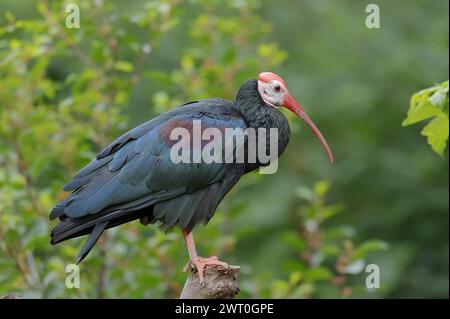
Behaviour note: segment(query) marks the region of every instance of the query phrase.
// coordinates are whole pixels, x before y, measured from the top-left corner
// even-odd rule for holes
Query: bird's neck
[[[262,127],[266,127],[267,121],[268,120],[266,115],[269,110],[262,99],[258,91],[257,86],[257,80],[253,79],[244,83],[239,90],[236,96],[236,106],[239,110],[250,127],[257,128]]]
[[[289,130],[288,122],[284,115],[278,110],[273,107],[267,105],[262,99],[257,88],[257,80],[253,79],[244,83],[237,94],[235,103],[237,107],[250,127],[257,128],[276,128],[285,130],[285,129]]]
[[[274,128],[278,129],[278,155],[281,155],[285,149],[289,141],[290,134],[290,130],[288,122],[285,116],[278,110],[273,107],[267,105],[262,99],[257,88],[257,80],[253,79],[254,80],[249,80],[242,85],[236,97],[235,105],[241,113],[248,126],[255,129],[262,128],[271,129],[269,128]],[[267,134],[267,138],[269,138],[269,134]]]

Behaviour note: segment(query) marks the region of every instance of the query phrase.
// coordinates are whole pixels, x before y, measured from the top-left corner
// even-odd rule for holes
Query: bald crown
[[[270,72],[263,72],[259,74],[258,80],[264,82],[264,83],[268,83],[273,80],[277,80],[278,81],[287,89],[287,85],[286,83],[281,77],[274,73]]]

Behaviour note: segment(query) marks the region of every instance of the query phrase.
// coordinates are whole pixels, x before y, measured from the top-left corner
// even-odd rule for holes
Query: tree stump
[[[190,272],[181,294],[180,299],[232,299],[238,294],[240,290],[238,287],[237,280],[240,269],[240,266],[232,266],[226,267],[218,265],[209,265],[205,267],[204,274],[204,285],[200,284],[199,276],[195,269]]]

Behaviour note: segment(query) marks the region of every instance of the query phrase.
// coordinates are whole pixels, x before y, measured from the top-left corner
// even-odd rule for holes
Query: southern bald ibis
[[[51,234],[51,244],[56,244],[68,239],[85,235],[90,235],[78,256],[77,263],[84,259],[105,229],[138,219],[144,224],[159,222],[163,227],[168,228],[177,225],[181,227],[186,243],[189,255],[189,261],[185,270],[196,267],[201,281],[203,278],[203,270],[206,265],[213,264],[226,265],[216,257],[204,258],[198,256],[191,231],[199,223],[207,223],[226,194],[239,180],[241,176],[258,168],[263,164],[258,162],[230,163],[174,163],[170,157],[170,148],[175,144],[170,137],[171,131],[178,126],[192,131],[192,120],[201,120],[201,129],[209,127],[222,129],[227,128],[274,128],[278,129],[278,157],[284,151],[289,141],[290,131],[287,119],[278,109],[283,105],[304,120],[323,145],[330,161],[333,161],[332,154],[323,136],[305,112],[290,94],[284,80],[276,74],[269,72],[262,72],[258,78],[249,80],[242,85],[234,101],[219,99],[208,99],[187,103],[148,121],[120,136],[98,154],[95,159],[77,173],[63,190],[72,192],[67,198],[53,208],[49,219],[59,218],[60,222],[54,228]]]

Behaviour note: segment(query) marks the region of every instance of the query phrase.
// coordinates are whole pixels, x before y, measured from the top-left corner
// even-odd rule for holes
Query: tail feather
[[[103,216],[89,216],[81,219],[74,219],[68,218],[62,221],[52,229],[50,244],[54,245],[72,238],[89,235],[87,240],[77,257],[77,263],[81,262],[88,254],[93,247],[104,230],[133,220],[138,219],[148,212],[148,209],[145,210],[132,212],[119,211],[103,214]]]
[[[108,223],[107,222],[103,222],[95,225],[88,239],[85,243],[83,247],[77,257],[77,264],[81,262],[87,255],[93,247],[105,229]]]

